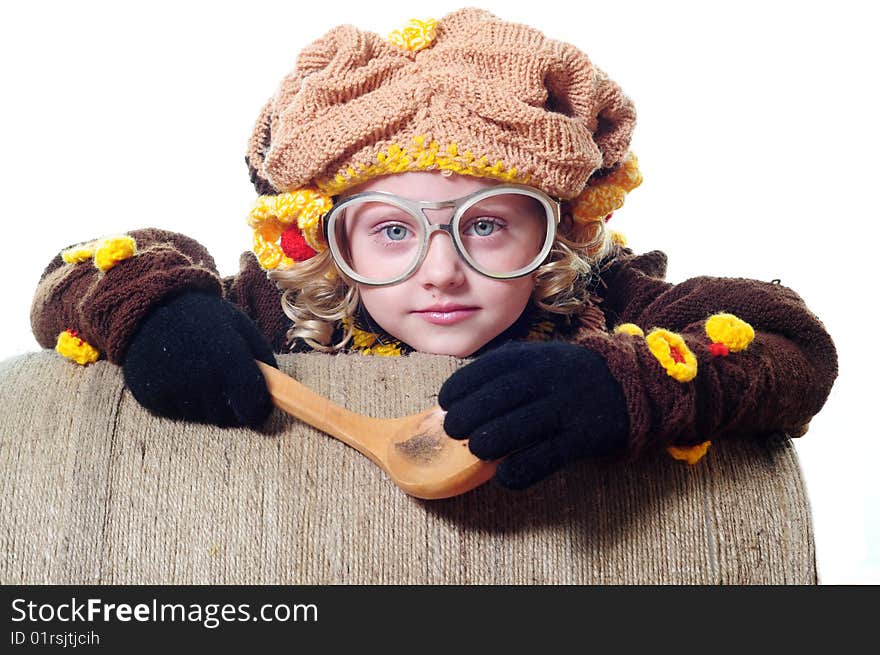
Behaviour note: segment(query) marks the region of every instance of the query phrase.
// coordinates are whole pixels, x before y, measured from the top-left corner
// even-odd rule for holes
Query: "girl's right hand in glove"
[[[252,321],[235,306],[218,296],[202,292],[186,292],[167,300],[152,310],[133,336],[125,356],[123,367],[125,382],[138,402],[152,412],[161,416],[215,424],[222,426],[248,425],[256,427],[267,418],[273,407],[263,376],[254,359],[278,368],[271,347]]]

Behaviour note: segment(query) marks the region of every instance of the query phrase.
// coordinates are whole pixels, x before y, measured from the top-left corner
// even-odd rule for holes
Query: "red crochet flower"
[[[723,356],[725,357],[729,355],[729,350],[727,346],[722,343],[712,343],[708,346],[710,353],[714,356]]]
[[[312,257],[317,253],[308,245],[299,228],[295,227],[283,233],[281,240],[281,248],[285,254],[296,262],[302,262]]]

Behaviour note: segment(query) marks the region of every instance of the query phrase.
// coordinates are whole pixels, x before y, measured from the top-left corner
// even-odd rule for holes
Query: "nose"
[[[464,262],[460,259],[450,234],[438,229],[430,237],[427,253],[417,273],[419,281],[425,288],[435,287],[440,288],[454,288],[460,286],[465,280]]]

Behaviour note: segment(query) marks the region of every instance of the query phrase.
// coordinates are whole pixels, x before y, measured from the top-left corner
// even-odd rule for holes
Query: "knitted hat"
[[[584,223],[603,218],[622,205],[624,195],[641,182],[635,158],[628,150],[635,121],[634,103],[575,46],[549,39],[531,27],[504,21],[481,9],[461,9],[439,20],[415,21],[387,38],[346,25],[336,27],[300,52],[296,66],[262,110],[250,140],[246,159],[252,180],[260,196],[248,220],[254,231],[254,250],[264,269],[289,265],[325,248],[319,219],[332,207],[332,197],[373,177],[407,171],[442,170],[530,185],[562,200],[573,200],[574,221]]]

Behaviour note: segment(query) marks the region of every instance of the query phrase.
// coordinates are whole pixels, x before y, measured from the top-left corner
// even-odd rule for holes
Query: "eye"
[[[495,223],[491,221],[482,220],[474,223],[473,227],[476,234],[480,236],[487,236],[493,233],[495,229]]]
[[[385,234],[386,237],[393,241],[400,241],[405,239],[410,231],[404,225],[389,225],[381,229]]]
[[[487,237],[491,235],[502,228],[503,226],[499,220],[494,218],[481,218],[471,222],[465,230],[463,234],[472,234],[481,237]]]

